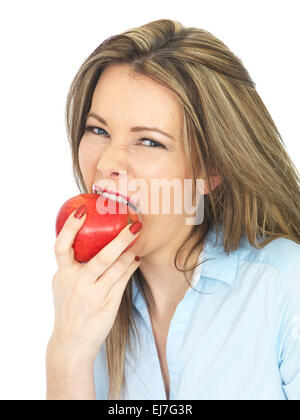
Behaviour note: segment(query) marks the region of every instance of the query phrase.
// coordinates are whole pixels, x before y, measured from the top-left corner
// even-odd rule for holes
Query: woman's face
[[[187,215],[184,211],[183,195],[185,178],[191,178],[187,165],[183,145],[183,110],[170,90],[146,77],[133,72],[127,63],[106,68],[99,79],[93,94],[91,106],[89,112],[95,115],[87,117],[86,126],[96,127],[91,131],[86,129],[79,146],[79,164],[88,192],[92,192],[93,183],[104,187],[108,180],[107,189],[120,192],[129,197],[137,197],[137,191],[143,197],[140,201],[141,208],[140,217],[143,227],[138,240],[132,249],[137,255],[148,256],[173,250],[192,227],[185,223]],[[180,180],[182,187],[182,193],[178,195],[173,188],[170,188],[170,210],[163,214],[162,190],[160,186],[159,211],[152,215],[151,206],[156,196],[151,189],[151,181],[164,179],[168,183],[175,179]],[[142,180],[144,187],[137,185],[136,190],[121,190],[119,183],[125,176],[128,187],[133,180]],[[174,209],[174,194],[176,200],[182,200],[182,213],[177,215]],[[167,134],[158,133],[154,130],[138,129],[133,130],[132,127],[147,127],[156,128]],[[95,116],[100,116],[105,122],[100,122]]]

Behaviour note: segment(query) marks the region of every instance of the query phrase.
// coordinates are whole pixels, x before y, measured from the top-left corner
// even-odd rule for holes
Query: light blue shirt
[[[170,400],[300,400],[300,245],[286,238],[278,238],[259,250],[250,245],[246,236],[242,238],[238,249],[228,254],[224,252],[221,229],[216,246],[215,228],[212,228],[206,238],[203,249],[199,256],[198,262],[210,258],[194,270],[192,284],[197,290],[205,293],[199,294],[190,287],[178,305],[171,321],[167,339],[166,355],[170,379]],[[125,364],[126,387],[122,400],[167,400],[153,333],[147,307],[136,279],[133,280],[133,303],[135,308],[134,315],[142,342],[141,350],[138,341],[134,343],[132,356],[127,348]],[[95,383],[97,399],[108,399],[109,382],[104,343],[95,361]]]

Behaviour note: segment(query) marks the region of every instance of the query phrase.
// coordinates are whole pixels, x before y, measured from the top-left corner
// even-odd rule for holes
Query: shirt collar
[[[218,227],[218,239],[216,242],[216,228],[212,226],[205,239],[202,251],[197,262],[199,263],[201,258],[202,263],[197,267],[195,268],[192,283],[194,286],[198,281],[197,276],[206,277],[218,281],[220,281],[230,286],[234,281],[237,274],[239,255],[239,247],[236,251],[231,251],[227,254],[224,250],[223,241],[223,231],[220,225]],[[136,276],[133,274],[132,291],[132,299],[134,303],[139,288]],[[188,292],[192,291],[190,287]]]
[[[236,251],[231,251],[227,254],[224,249],[223,240],[223,231],[220,225],[218,227],[218,240],[216,240],[216,228],[213,226],[210,230],[205,240],[203,250],[203,264],[201,264],[201,276],[207,277],[230,285],[234,282],[237,273],[239,256],[239,247]]]

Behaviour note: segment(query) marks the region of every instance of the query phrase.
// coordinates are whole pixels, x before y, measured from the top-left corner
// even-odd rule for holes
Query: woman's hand
[[[73,211],[66,221],[56,240],[54,249],[58,266],[58,270],[53,277],[53,293],[55,312],[54,328],[48,346],[53,351],[67,359],[71,359],[92,363],[109,333],[115,320],[125,288],[130,277],[139,266],[139,262],[135,261],[135,255],[130,249],[121,254],[136,237],[129,229],[133,225],[128,225],[107,245],[85,265],[78,263],[74,258],[74,251],[72,247],[76,234],[84,223],[86,214],[80,219],[76,219]]]

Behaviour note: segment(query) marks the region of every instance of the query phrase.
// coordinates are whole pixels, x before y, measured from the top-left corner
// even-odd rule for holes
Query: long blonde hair
[[[177,251],[174,262],[176,268],[185,274],[187,265],[191,254],[202,245],[210,228],[214,226],[218,235],[218,225],[222,226],[224,251],[228,253],[238,247],[242,235],[246,234],[252,247],[261,248],[276,238],[283,237],[300,243],[300,214],[299,173],[290,158],[275,124],[255,88],[255,84],[239,58],[232,53],[224,43],[205,30],[193,27],[185,27],[178,21],[161,19],[124,32],[106,39],[91,53],[81,66],[71,84],[66,103],[66,122],[68,139],[71,145],[74,177],[81,193],[86,193],[87,189],[80,170],[78,158],[79,143],[83,135],[86,116],[89,111],[95,86],[103,70],[111,64],[129,64],[134,71],[150,78],[171,90],[184,108],[184,135],[183,140],[187,158],[195,180],[201,167],[203,178],[208,179],[209,192],[204,199],[204,220],[202,224],[193,226],[190,235]],[[126,287],[115,322],[106,340],[106,353],[110,380],[109,399],[120,399],[125,384],[124,367],[126,343],[131,351],[129,329],[138,333],[133,316],[132,297],[132,276]],[[150,307],[153,301],[142,272],[138,269],[135,273]],[[177,260],[180,252],[189,240],[194,244],[187,256],[182,268],[178,267]],[[215,170],[222,178],[222,183],[212,191],[208,175]],[[265,238],[261,243],[256,242],[258,237]]]

